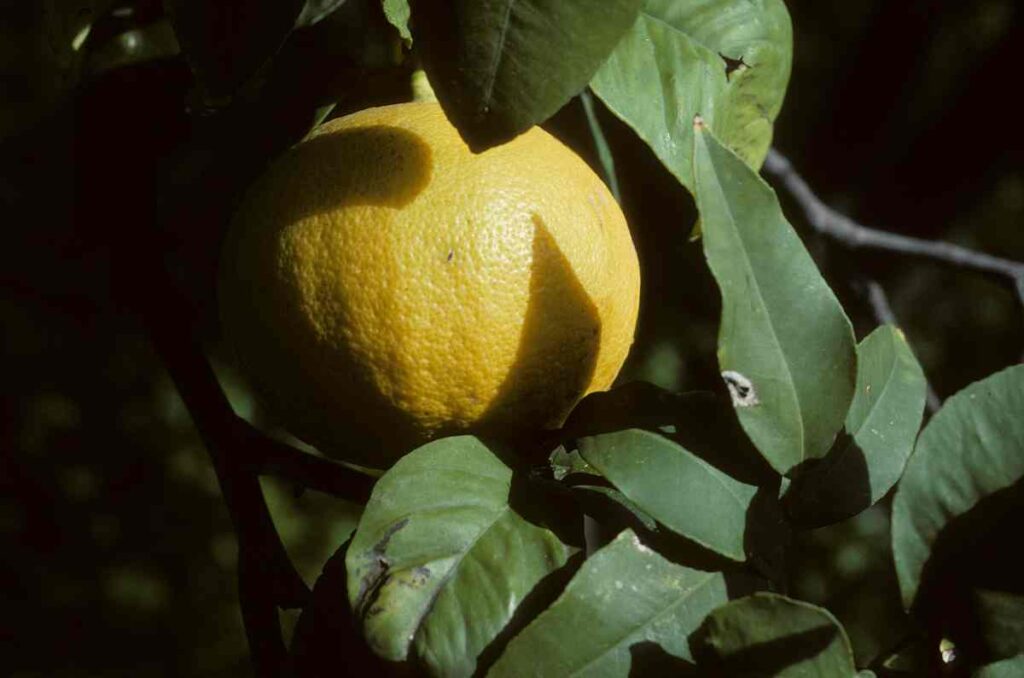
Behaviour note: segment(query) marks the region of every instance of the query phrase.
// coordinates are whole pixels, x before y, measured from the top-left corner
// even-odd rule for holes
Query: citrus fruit
[[[222,258],[220,288],[223,327],[242,367],[262,399],[292,433],[328,454],[373,467],[384,467],[415,446],[439,436],[463,432],[510,436],[559,425],[582,395],[611,386],[632,344],[638,308],[640,279],[637,257],[625,219],[605,185],[573,151],[539,128],[481,154],[472,154],[436,103],[408,103],[369,109],[329,122],[280,158],[250,189],[230,227]]]

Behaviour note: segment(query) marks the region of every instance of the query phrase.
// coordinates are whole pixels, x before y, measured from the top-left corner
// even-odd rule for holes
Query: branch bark
[[[1024,264],[979,252],[947,242],[924,240],[905,236],[864,226],[832,208],[818,197],[785,156],[775,149],[770,149],[764,165],[765,172],[776,179],[793,197],[802,209],[809,224],[818,232],[851,249],[872,249],[922,258],[958,268],[987,274],[1009,280],[1013,286],[1020,302],[1024,306]]]
[[[153,281],[154,294],[142,310],[149,333],[207,448],[238,539],[239,596],[244,625],[256,674],[262,676],[280,676],[288,673],[289,657],[280,632],[278,609],[304,606],[311,593],[294,567],[275,528],[258,480],[260,474],[273,474],[293,480],[305,486],[362,503],[368,498],[374,479],[356,471],[306,453],[267,437],[235,414],[189,324],[188,306],[178,297],[163,270],[149,270],[147,278]]]

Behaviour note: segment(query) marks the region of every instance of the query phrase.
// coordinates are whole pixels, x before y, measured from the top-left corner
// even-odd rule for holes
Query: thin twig
[[[979,252],[947,242],[923,240],[867,227],[849,218],[823,202],[797,172],[790,161],[776,149],[770,149],[764,165],[765,171],[780,182],[794,198],[803,210],[809,224],[819,232],[852,249],[866,248],[898,253],[927,259],[959,268],[980,272],[1009,279],[1021,303],[1024,304],[1024,264]]]
[[[891,307],[884,288],[876,281],[867,278],[864,282],[865,294],[877,321],[883,324],[889,324],[898,327],[899,323]],[[925,381],[926,389],[926,401],[929,413],[934,414],[940,409],[942,402],[927,377]]]
[[[319,491],[356,503],[365,503],[369,497],[376,479],[338,463],[304,452],[288,444],[269,437],[241,418],[236,416],[240,439],[249,456],[248,464],[258,475],[273,475],[296,483],[302,487]]]
[[[153,328],[151,336],[207,448],[238,539],[239,596],[244,625],[257,675],[279,675],[286,665],[287,657],[278,622],[278,607],[302,606],[310,592],[288,558],[274,526],[256,475],[246,470],[240,460],[244,451],[233,446],[231,421],[225,414],[233,414],[210,366],[196,345],[173,332]]]
[[[617,202],[621,204],[621,194],[616,171],[614,158],[597,116],[591,93],[588,89],[584,89],[579,95],[600,162],[604,172],[604,178]]]

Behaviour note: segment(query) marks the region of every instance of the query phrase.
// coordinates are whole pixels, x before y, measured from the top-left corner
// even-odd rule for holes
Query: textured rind
[[[369,109],[328,123],[280,159],[251,189],[231,226],[222,261],[220,294],[225,332],[263,399],[293,433],[329,454],[380,468],[431,437],[466,431],[506,433],[559,425],[580,396],[610,387],[632,343],[638,307],[640,279],[637,258],[624,217],[604,184],[575,153],[539,128],[481,154],[471,153],[436,103],[412,103]]]

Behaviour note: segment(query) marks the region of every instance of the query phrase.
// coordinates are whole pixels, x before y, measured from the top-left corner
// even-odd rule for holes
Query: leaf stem
[[[597,116],[591,93],[588,89],[584,89],[579,96],[603,171],[604,177],[616,201],[621,204],[621,194],[616,171],[614,158]]]

